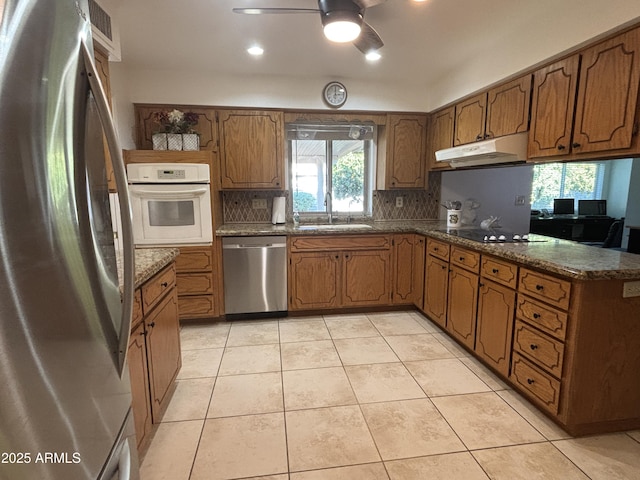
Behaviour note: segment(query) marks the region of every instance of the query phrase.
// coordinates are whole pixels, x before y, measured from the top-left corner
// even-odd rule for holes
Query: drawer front
[[[517,285],[518,266],[492,257],[483,256],[481,266],[481,273],[483,277],[490,279],[507,287],[515,289]]]
[[[522,354],[532,360],[557,378],[561,378],[564,350],[564,344],[545,335],[537,331],[525,323],[517,320],[514,337],[514,348]]]
[[[214,300],[213,295],[199,295],[195,296],[178,296],[178,310],[180,319],[211,317],[215,316],[214,313]]]
[[[157,274],[150,280],[142,286],[142,296],[143,314],[148,314],[151,310],[165,294],[173,288],[176,280],[175,266],[172,262],[172,264]]]
[[[519,291],[563,309],[568,309],[570,300],[571,282],[551,276],[536,272],[523,268],[521,271],[519,285]]]
[[[210,294],[213,293],[213,273],[178,273],[176,281],[178,295]]]
[[[383,249],[390,249],[391,242],[389,235],[367,235],[352,236],[343,235],[331,235],[301,236],[291,237],[290,243],[292,252],[323,251],[350,250]]]
[[[450,255],[450,263],[466,269],[474,273],[478,273],[480,269],[480,261],[481,257],[479,253],[456,246],[451,246]]]
[[[200,271],[212,270],[213,262],[213,255],[211,247],[184,247],[180,249],[180,254],[176,259],[175,263],[177,272]]]
[[[132,323],[131,325],[134,329],[138,323],[142,321],[143,317],[142,297],[140,289],[136,289],[134,296],[133,308],[132,317]]]
[[[450,254],[450,248],[449,244],[433,239],[429,238],[427,241],[427,253],[443,260],[448,261]]]
[[[559,403],[561,383],[515,352],[513,356],[510,379],[540,402],[542,406],[554,414],[557,414]]]
[[[516,316],[521,319],[526,321],[547,333],[561,340],[565,340],[568,314],[545,305],[519,293],[516,311]]]

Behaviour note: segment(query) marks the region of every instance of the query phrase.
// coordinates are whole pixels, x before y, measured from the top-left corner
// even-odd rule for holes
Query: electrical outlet
[[[252,209],[266,209],[267,207],[267,203],[266,199],[262,198],[256,198],[252,199]]]
[[[397,198],[396,196],[395,203],[396,207],[399,208],[403,207],[403,198],[402,196],[398,196]]]
[[[518,206],[524,206],[526,203],[526,196],[522,195],[519,195],[515,197],[515,205]]]
[[[625,282],[623,285],[623,298],[636,297],[640,296],[640,281],[632,281],[630,282]]]

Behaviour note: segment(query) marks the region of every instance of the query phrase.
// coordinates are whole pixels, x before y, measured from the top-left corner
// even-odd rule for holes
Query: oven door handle
[[[207,187],[176,191],[148,190],[130,187],[129,191],[131,195],[134,195],[139,197],[143,196],[149,196],[173,199],[182,198],[192,198],[209,192],[209,188]]]

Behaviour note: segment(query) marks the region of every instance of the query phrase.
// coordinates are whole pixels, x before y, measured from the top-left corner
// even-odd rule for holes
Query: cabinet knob
[[[560,150],[564,150],[566,147],[563,145],[561,144],[557,146],[557,149]]]
[[[338,259],[339,259],[339,255],[335,255],[335,258]]]
[[[574,142],[573,144],[572,142],[572,147],[575,148],[580,148],[581,146],[581,144],[576,142]]]
[[[491,134],[487,133],[484,135],[485,140],[486,139],[491,138]]]
[[[163,282],[162,281],[161,286],[164,288],[168,287],[168,282]]]
[[[540,291],[543,290],[544,286],[543,288],[543,285],[538,284],[535,286],[536,290]]]
[[[527,381],[528,384],[531,385],[535,382],[534,379],[528,378]]]
[[[460,258],[459,256],[459,261],[462,262],[464,262],[464,258],[462,255]]]
[[[151,322],[147,325],[152,328],[154,327],[156,323],[155,322]]]
[[[538,319],[542,316],[538,313],[533,313],[533,315],[532,315],[534,319]]]
[[[445,270],[447,267],[443,266],[441,266],[441,269]]]
[[[499,271],[498,269],[494,268],[493,267],[492,272],[493,274],[497,274]]]
[[[483,135],[482,134],[478,134],[480,135],[477,135],[476,140],[478,141],[483,139]]]
[[[535,344],[530,344],[530,348],[531,350],[535,350],[539,347]]]

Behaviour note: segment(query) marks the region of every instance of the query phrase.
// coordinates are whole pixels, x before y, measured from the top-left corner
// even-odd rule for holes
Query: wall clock
[[[333,108],[338,108],[345,104],[347,97],[347,91],[344,85],[339,82],[332,81],[325,86],[323,90],[323,99],[327,105]]]

